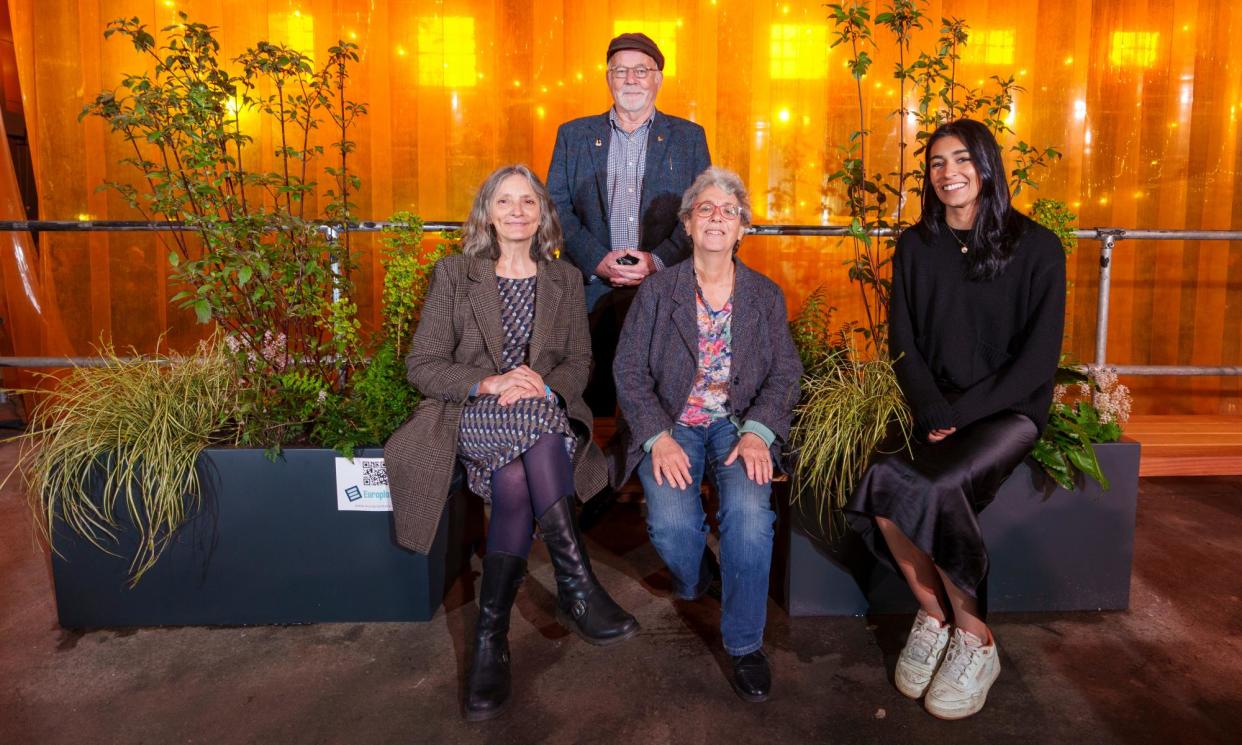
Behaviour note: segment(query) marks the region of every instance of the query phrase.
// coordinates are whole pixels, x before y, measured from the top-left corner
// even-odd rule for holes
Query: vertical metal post
[[[342,231],[346,229],[345,226],[323,225],[319,227],[330,247],[332,260],[330,270],[334,276],[332,291],[332,298],[334,305],[341,300],[340,281],[340,268],[337,251],[337,245]],[[338,384],[343,388],[346,382],[346,376],[347,372],[343,364],[338,369]]]
[[[1113,233],[1105,233],[1102,238],[1100,253],[1099,289],[1097,305],[1096,344],[1094,366],[1099,367],[1104,367],[1106,363],[1108,323],[1109,317],[1110,283],[1111,275],[1111,260],[1116,237]]]
[[[339,263],[337,260],[336,248],[343,226],[323,225],[318,228],[323,234],[325,238],[332,248],[332,256],[333,260],[330,266],[333,275],[339,277],[340,273]],[[334,303],[340,301],[340,291],[339,282],[333,282],[332,298]]]

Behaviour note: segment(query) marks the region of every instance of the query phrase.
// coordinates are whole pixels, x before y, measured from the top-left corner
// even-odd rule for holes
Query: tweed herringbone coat
[[[446,502],[454,465],[462,407],[472,387],[488,376],[501,373],[502,338],[500,298],[493,260],[455,255],[440,260],[436,265],[406,363],[408,380],[424,395],[409,420],[390,437],[384,449],[398,543],[420,553],[429,552]],[[562,400],[578,442],[574,465],[574,479],[579,499],[590,499],[607,484],[607,469],[601,452],[592,440],[592,414],[581,398],[591,367],[590,343],[581,274],[566,261],[541,262],[536,282],[535,312],[527,363]]]

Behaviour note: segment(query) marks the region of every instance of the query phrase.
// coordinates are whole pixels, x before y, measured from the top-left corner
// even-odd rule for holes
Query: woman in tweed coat
[[[411,418],[386,444],[385,453],[399,543],[420,552],[428,551],[445,503],[455,459],[464,464],[471,490],[491,503],[487,552],[484,556],[473,662],[466,686],[465,716],[472,721],[497,716],[508,702],[510,687],[508,633],[510,611],[525,570],[535,521],[553,562],[558,589],[557,619],[589,642],[603,646],[630,638],[639,630],[635,619],[615,604],[594,576],[574,519],[573,495],[590,498],[606,484],[606,465],[591,438],[591,414],[581,398],[590,366],[590,350],[581,273],[551,256],[561,243],[561,230],[545,187],[525,166],[499,168],[483,183],[464,228],[463,254],[438,261],[406,363],[409,381],[425,395]]]
[[[618,399],[628,430],[625,464],[617,475],[622,482],[636,468],[645,491],[650,538],[673,575],[676,594],[683,599],[696,599],[719,581],[723,587],[721,628],[724,647],[733,659],[733,686],[742,699],[758,703],[770,695],[770,670],[762,648],[775,514],[770,506],[772,467],[780,444],[787,436],[803,370],[789,332],[783,293],[773,281],[743,265],[734,255],[751,215],[747,193],[738,175],[720,168],[708,168],[683,195],[679,214],[693,245],[692,258],[644,280],[624,324],[614,368]],[[709,473],[717,487],[720,503],[720,566],[706,543],[708,528],[700,497],[700,482]]]

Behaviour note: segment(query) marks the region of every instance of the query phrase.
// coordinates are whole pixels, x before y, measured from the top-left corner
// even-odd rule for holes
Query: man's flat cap
[[[662,71],[665,64],[665,59],[655,42],[643,33],[624,33],[612,39],[608,46],[606,60],[610,60],[617,52],[628,50],[638,51],[647,55],[654,59],[658,70]]]

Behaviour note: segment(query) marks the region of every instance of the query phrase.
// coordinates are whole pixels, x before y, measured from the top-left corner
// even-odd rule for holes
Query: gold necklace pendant
[[[954,238],[959,244],[961,254],[967,254],[969,250],[968,247],[967,242],[962,240],[962,238],[958,235],[957,230],[952,227],[946,225]],[[973,227],[967,231],[967,240],[969,240],[973,232]]]

